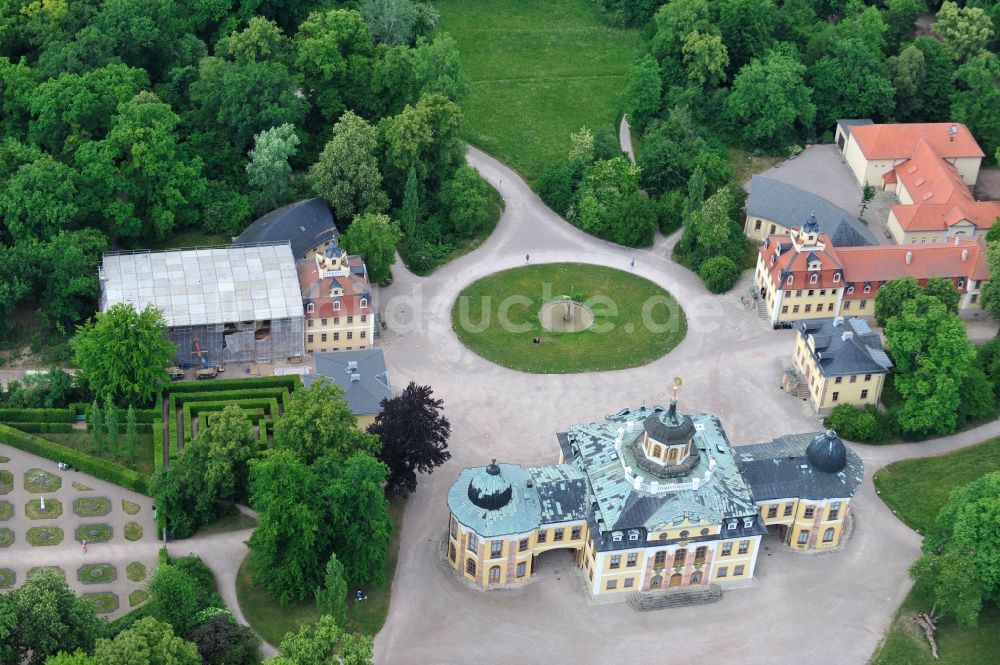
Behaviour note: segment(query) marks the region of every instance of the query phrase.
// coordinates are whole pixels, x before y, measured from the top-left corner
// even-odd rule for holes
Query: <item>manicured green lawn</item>
[[[469,95],[460,102],[466,117],[465,134],[467,140],[498,158],[534,182],[548,163],[565,158],[569,148],[569,134],[586,125],[593,129],[603,125],[616,127],[620,114],[618,98],[624,87],[624,74],[641,51],[640,31],[605,27],[598,20],[592,4],[586,0],[550,0],[544,3],[527,0],[441,0],[435,4],[441,12],[440,28],[454,37],[460,49],[463,72],[470,82]]]
[[[875,474],[874,483],[882,498],[897,514],[902,521],[919,532],[924,534],[932,526],[939,510],[943,506],[952,490],[993,471],[1000,470],[1000,438],[944,455],[905,460],[891,464]]]
[[[458,337],[474,352],[498,364],[522,371],[540,373],[566,373],[620,369],[645,364],[666,354],[682,340],[686,332],[686,320],[680,307],[669,293],[649,281],[630,273],[600,266],[567,263],[529,266],[496,273],[475,282],[462,292],[453,307],[452,323]],[[567,294],[592,307],[596,322],[589,329],[574,333],[559,333],[545,330],[537,317],[542,304]],[[500,312],[506,312],[505,323],[501,321]],[[541,344],[533,343],[535,338],[541,339]]]
[[[282,606],[264,589],[254,586],[248,566],[248,557],[240,566],[237,578],[237,593],[240,607],[250,626],[266,641],[277,647],[286,633],[296,631],[302,626],[315,622],[319,617],[314,599],[310,597],[298,603]],[[405,501],[395,498],[390,504],[390,514],[394,527],[384,571],[386,582],[380,587],[362,586],[369,599],[358,603],[353,597],[358,585],[350,585],[345,629],[352,632],[370,635],[375,635],[383,626],[388,610],[392,583],[399,546],[399,532]]]
[[[899,461],[876,473],[874,483],[882,498],[906,524],[922,533],[927,533],[952,490],[993,471],[1000,470],[1000,438],[944,455]],[[912,590],[899,610],[887,634],[885,641],[871,661],[873,665],[921,665],[935,663],[943,665],[990,665],[996,662],[996,655],[1000,649],[1000,611],[994,603],[985,604],[976,629],[959,627],[953,620],[940,620],[935,636],[941,660],[933,661],[924,635],[909,623],[908,616],[929,610],[931,603]]]
[[[37,435],[43,438],[53,441],[90,455],[110,460],[141,473],[150,474],[154,471],[153,452],[153,433],[138,433],[138,444],[135,462],[128,460],[124,447],[124,434],[120,434],[119,441],[120,448],[118,457],[112,455],[107,449],[98,456],[93,450],[90,435],[83,431],[69,433],[47,433]]]

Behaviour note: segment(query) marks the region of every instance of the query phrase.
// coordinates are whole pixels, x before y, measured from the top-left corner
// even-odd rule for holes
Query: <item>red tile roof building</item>
[[[333,240],[323,253],[316,253],[312,259],[300,259],[296,263],[305,314],[306,353],[367,349],[374,346],[375,306],[366,268],[361,256],[348,256]]]
[[[966,126],[959,123],[920,123],[879,125],[866,121],[843,120],[837,123],[837,142],[847,163],[861,184],[869,184],[896,193],[899,203],[891,208],[886,226],[897,244],[904,245],[939,244],[949,242],[951,238],[985,235],[1000,215],[1000,204],[976,202],[970,190],[975,185],[984,153]]]
[[[787,235],[770,235],[760,247],[753,285],[772,325],[803,319],[839,316],[874,316],[874,299],[881,284],[905,276],[912,276],[922,283],[931,277],[943,277],[953,281],[960,295],[959,311],[979,309],[979,292],[988,275],[985,244],[980,238],[956,238],[945,244],[909,246],[870,246],[835,248],[826,234],[807,225],[801,229],[795,228]]]

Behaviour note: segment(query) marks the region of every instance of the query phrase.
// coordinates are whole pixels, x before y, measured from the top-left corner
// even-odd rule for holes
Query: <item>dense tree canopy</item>
[[[357,429],[357,420],[343,399],[343,389],[329,381],[320,380],[307,387],[296,390],[290,404],[275,426],[274,447],[280,450],[289,450],[306,464],[311,464],[317,459],[326,455],[332,455],[339,459],[345,459],[357,450],[377,454],[379,447],[378,439]]]
[[[150,305],[138,313],[131,304],[118,303],[78,328],[72,342],[75,363],[94,392],[99,395],[108,395],[131,404],[145,404],[149,402],[161,384],[168,380],[166,369],[175,352],[174,345],[166,338],[166,324],[161,312]]]
[[[342,630],[331,616],[323,614],[315,624],[300,628],[298,632],[291,632],[286,635],[279,646],[278,655],[266,661],[267,665],[370,665],[372,661],[373,647],[373,639],[368,636],[352,635]]]

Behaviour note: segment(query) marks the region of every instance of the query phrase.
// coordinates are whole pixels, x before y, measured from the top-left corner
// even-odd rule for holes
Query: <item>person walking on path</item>
[[[88,549],[87,548],[87,542],[85,539],[82,542],[83,553],[87,553]]]
[[[526,263],[529,263],[530,261],[530,254],[526,254],[525,259],[526,257]]]
[[[631,260],[630,264],[630,268],[634,268],[635,264],[635,259],[634,256]]]

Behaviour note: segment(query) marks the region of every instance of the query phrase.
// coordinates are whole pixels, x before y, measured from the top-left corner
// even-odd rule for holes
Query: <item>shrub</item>
[[[26,409],[0,408],[0,422],[14,423],[15,422],[30,422],[34,423],[57,422],[71,423],[75,422],[76,414],[72,409],[60,409],[48,408]]]
[[[216,379],[210,382],[182,382],[171,384],[169,391],[171,395],[196,392],[214,392],[224,390],[243,390],[257,388],[268,388],[283,387],[293,391],[302,385],[300,375],[284,375],[282,376],[269,376],[228,379]]]
[[[669,235],[681,227],[683,219],[683,215],[684,205],[686,197],[684,191],[679,189],[675,189],[667,192],[661,197],[658,203],[657,216],[657,224],[660,231],[665,235]]]
[[[608,206],[605,221],[607,239],[620,244],[632,247],[648,246],[652,244],[657,227],[658,207],[657,203],[638,192],[634,192],[625,196],[611,201]]]
[[[869,405],[862,409],[848,404],[841,404],[834,408],[832,412],[824,419],[824,424],[827,428],[834,429],[841,437],[852,441],[876,444],[881,444],[899,435],[894,414],[890,412],[882,413],[873,405]]]
[[[72,433],[74,429],[72,424],[64,422],[17,422],[16,427],[18,430],[31,433]]]
[[[15,429],[7,425],[0,424],[0,442],[53,461],[63,461],[88,474],[136,492],[148,494],[149,477],[143,474],[103,459],[94,457],[62,445]]]
[[[542,200],[555,212],[561,216],[566,217],[573,203],[576,189],[583,176],[583,168],[579,163],[557,162],[548,166],[539,181],[538,186],[538,193]]]
[[[713,256],[703,262],[699,268],[699,275],[711,293],[722,293],[731,289],[740,276],[741,270],[733,260],[727,256]]]

